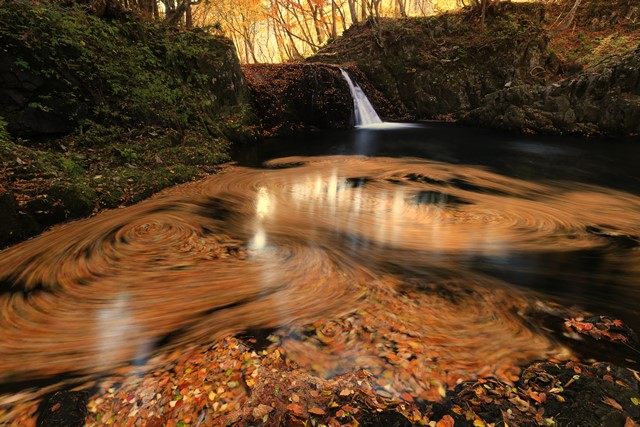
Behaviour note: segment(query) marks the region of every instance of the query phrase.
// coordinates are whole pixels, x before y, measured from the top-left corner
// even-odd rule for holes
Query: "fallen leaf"
[[[261,419],[263,418],[270,413],[273,409],[271,406],[261,404],[254,408],[253,407],[252,415],[253,415],[255,419]]]
[[[623,411],[623,408],[618,402],[613,399],[609,397],[605,397],[602,401],[609,406],[619,411]]]
[[[316,406],[315,406],[308,409],[308,412],[315,415],[324,415],[325,413],[326,412],[322,409]]]
[[[408,393],[405,393],[401,394],[402,399],[408,402],[413,402],[414,400],[412,395]]]
[[[436,423],[436,427],[454,427],[455,423],[453,418],[449,415],[444,415],[441,420]]]
[[[547,397],[545,393],[540,393],[533,391],[528,391],[528,396],[539,404],[541,404],[545,402]]]
[[[300,405],[295,403],[292,403],[286,406],[287,410],[295,415],[300,417],[304,414],[304,410],[303,409]]]

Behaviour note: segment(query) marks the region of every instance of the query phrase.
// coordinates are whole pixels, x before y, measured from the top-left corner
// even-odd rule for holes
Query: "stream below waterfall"
[[[173,188],[132,207],[108,211],[91,218],[64,225],[0,253],[0,384],[8,395],[42,382],[72,376],[87,378],[103,376],[116,369],[143,364],[156,354],[193,345],[205,345],[225,336],[249,330],[284,330],[287,357],[325,377],[360,369],[390,369],[390,362],[376,354],[377,338],[404,334],[426,349],[414,361],[446,373],[447,384],[482,375],[509,375],[525,362],[577,352],[561,333],[563,319],[585,312],[619,318],[640,331],[640,145],[540,137],[520,137],[438,123],[341,132],[324,132],[264,142],[236,157],[239,162],[206,179]],[[339,349],[305,340],[305,325],[318,320],[337,322],[346,335]],[[427,368],[412,382],[430,381]],[[620,357],[637,368],[633,352]]]

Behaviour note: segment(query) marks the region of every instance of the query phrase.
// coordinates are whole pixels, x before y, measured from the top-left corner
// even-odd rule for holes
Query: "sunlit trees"
[[[203,2],[195,6],[193,12],[195,24],[200,27],[220,29],[234,41],[242,61],[247,63],[254,62],[259,62],[258,56],[270,56],[271,52],[259,51],[269,46],[258,43],[257,39],[263,33],[267,33],[265,11],[261,0],[217,0]]]
[[[187,28],[200,27],[208,31],[221,32],[233,40],[242,62],[249,63],[297,60],[314,53],[330,40],[339,36],[352,24],[387,17],[402,17],[432,14],[436,12],[475,3],[483,4],[494,0],[88,0],[98,3],[118,4],[126,9],[134,10],[144,17],[163,21],[168,24]]]

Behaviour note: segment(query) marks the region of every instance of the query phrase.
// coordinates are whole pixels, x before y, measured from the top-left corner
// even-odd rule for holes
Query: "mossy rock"
[[[328,62],[336,64],[355,63],[371,82],[392,104],[405,107],[417,119],[429,119],[444,116],[461,116],[466,112],[481,105],[485,96],[508,85],[523,83],[544,83],[544,73],[533,72],[539,69],[545,70],[549,64],[548,38],[544,25],[544,7],[540,5],[504,2],[490,9],[485,25],[481,24],[474,10],[470,9],[428,17],[397,19],[386,18],[354,25],[341,36],[319,51],[310,61]]]
[[[84,183],[65,182],[61,181],[53,184],[45,194],[31,200],[26,204],[25,209],[38,223],[44,226],[49,226],[62,221],[79,218],[89,215],[93,211],[96,201],[96,195],[95,191]]]
[[[184,128],[199,126],[213,134],[218,123],[231,114],[244,114],[248,94],[233,45],[228,39],[197,31],[183,32],[125,15],[117,19],[102,19],[87,13],[82,7],[67,7],[52,3],[35,3],[25,0],[8,0],[0,9],[0,44],[4,48],[0,55],[0,112],[7,120],[12,133],[23,136],[67,134],[88,119],[101,124],[139,125],[147,124]]]

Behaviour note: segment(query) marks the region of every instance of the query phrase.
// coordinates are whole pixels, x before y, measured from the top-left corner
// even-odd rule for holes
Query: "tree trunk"
[[[331,26],[331,38],[334,39],[337,37],[337,7],[335,1],[336,0],[331,0],[331,8],[332,16],[331,21],[332,19]]]
[[[185,13],[186,17],[185,21],[187,30],[188,29],[192,29],[193,27],[193,23],[192,8],[190,2],[189,3],[186,7],[186,9]]]
[[[351,17],[352,23],[357,23],[359,22],[358,17],[356,6],[356,0],[348,0],[349,11]]]
[[[407,17],[406,4],[406,0],[397,0],[398,10],[401,17]]]

